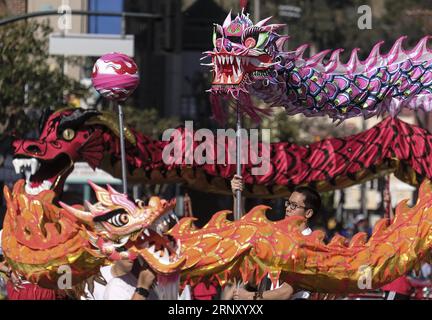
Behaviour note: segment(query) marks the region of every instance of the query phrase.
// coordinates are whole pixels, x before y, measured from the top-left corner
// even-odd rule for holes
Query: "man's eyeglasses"
[[[295,210],[298,208],[301,208],[306,209],[306,207],[305,206],[301,206],[295,203],[288,200],[286,200],[285,203],[285,207],[289,207],[290,209]]]

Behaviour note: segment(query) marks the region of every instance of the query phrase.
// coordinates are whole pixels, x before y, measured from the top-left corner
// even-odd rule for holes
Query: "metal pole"
[[[121,156],[122,175],[123,189],[123,193],[127,195],[127,180],[126,161],[125,147],[124,136],[124,126],[123,122],[124,116],[123,112],[122,107],[117,101],[116,103],[118,107],[119,119],[120,142]]]
[[[364,216],[368,217],[367,212],[367,196],[366,183],[362,183],[360,187],[361,194],[360,197],[360,203],[361,201],[360,208],[361,214],[366,215]],[[362,131],[363,133],[366,129],[366,123],[364,117],[362,120]]]
[[[237,149],[236,158],[236,174],[240,176],[242,175],[241,160],[241,117],[239,105],[237,105],[237,109],[236,138],[236,145]],[[242,193],[240,190],[236,190],[236,212],[234,218],[236,220],[240,220],[240,219],[242,215]],[[239,102],[236,103],[239,104]]]
[[[386,175],[388,176],[385,176],[384,201],[385,214],[384,218],[387,218],[389,222],[390,221],[393,219],[393,214],[391,202],[390,185],[390,175]]]
[[[259,20],[260,22],[260,0],[254,0],[254,16],[255,22],[256,24]]]

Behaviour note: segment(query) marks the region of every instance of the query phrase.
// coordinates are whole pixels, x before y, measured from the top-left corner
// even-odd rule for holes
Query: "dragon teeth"
[[[30,185],[28,181],[27,182],[25,186],[25,192],[31,195],[36,195],[43,191],[48,190],[50,190],[52,186],[52,183],[49,181],[45,180],[40,186],[33,188]]]
[[[145,235],[149,237],[150,235],[149,231],[147,230],[149,229],[145,229],[144,232]]]
[[[39,169],[41,165],[38,159],[34,158],[31,158],[27,159],[15,159],[12,161],[16,174],[18,174],[22,172],[24,173],[28,170],[31,175],[34,175]]]
[[[33,158],[31,159],[30,160],[31,174],[34,175],[39,169],[41,165],[39,161],[37,159]]]
[[[19,159],[15,159],[12,161],[13,167],[14,165],[15,173],[18,174],[19,174],[21,169],[21,160]]]
[[[31,170],[31,168],[27,166],[23,169],[21,170],[23,171],[27,182],[29,182],[32,175]]]

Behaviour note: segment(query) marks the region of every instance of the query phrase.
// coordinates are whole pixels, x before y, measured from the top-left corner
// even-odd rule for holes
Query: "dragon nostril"
[[[38,154],[36,153],[41,153],[41,149],[36,145],[30,145],[26,147],[26,151],[31,153]]]

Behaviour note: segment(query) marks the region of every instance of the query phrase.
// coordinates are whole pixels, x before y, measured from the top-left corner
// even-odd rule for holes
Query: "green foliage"
[[[18,135],[22,135],[36,128],[39,111],[46,107],[62,107],[67,105],[65,97],[70,94],[78,96],[84,94],[84,90],[77,81],[64,76],[60,67],[62,58],[48,56],[48,37],[52,30],[47,23],[38,23],[33,21],[15,23],[0,27],[0,116],[0,137],[14,132]]]

